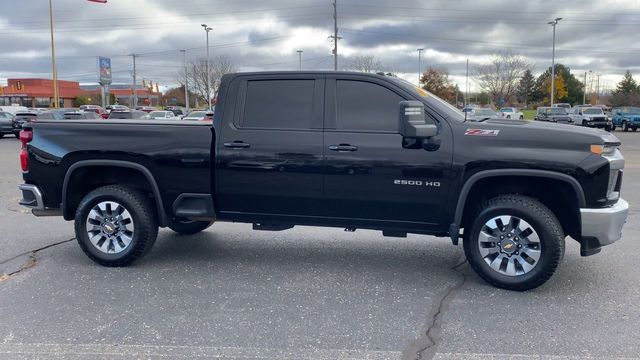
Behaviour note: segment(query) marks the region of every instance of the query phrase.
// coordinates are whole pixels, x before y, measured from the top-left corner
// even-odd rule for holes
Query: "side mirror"
[[[433,124],[427,124],[425,111],[423,103],[418,101],[401,101],[399,104],[399,114],[398,131],[403,137],[410,138],[429,138],[437,135],[437,127]]]

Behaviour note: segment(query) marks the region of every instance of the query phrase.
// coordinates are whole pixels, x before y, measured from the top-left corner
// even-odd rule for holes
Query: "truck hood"
[[[615,136],[608,132],[598,129],[579,126],[538,121],[492,119],[481,123],[473,123],[467,124],[471,127],[482,124],[482,128],[499,130],[504,133],[503,136],[515,136],[525,138],[531,137],[536,138],[542,137],[550,144],[557,143],[570,144],[568,143],[579,144],[620,144],[620,140]]]

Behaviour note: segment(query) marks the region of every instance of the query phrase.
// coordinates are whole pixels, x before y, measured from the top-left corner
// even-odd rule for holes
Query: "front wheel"
[[[192,235],[200,232],[206,229],[211,226],[215,222],[211,221],[201,221],[179,220],[175,220],[170,223],[169,228],[175,232],[182,235]]]
[[[634,132],[638,131],[637,130],[637,127],[633,127],[632,130]]]
[[[521,115],[519,119],[522,120],[524,119],[524,116]]]
[[[532,198],[519,195],[504,195],[485,201],[469,219],[475,219],[464,232],[464,249],[467,260],[476,273],[489,284],[503,289],[523,291],[535,288],[545,283],[555,272],[564,254],[564,235],[563,230],[556,216],[544,204]]]
[[[629,127],[627,123],[628,122],[623,122],[622,125],[622,131],[627,132],[629,131]]]
[[[75,216],[75,231],[77,240],[81,248],[89,258],[100,265],[113,267],[126,266],[145,255],[152,247],[157,237],[158,229],[155,207],[150,198],[143,191],[123,186],[111,185],[96,189],[85,196],[78,207]]]

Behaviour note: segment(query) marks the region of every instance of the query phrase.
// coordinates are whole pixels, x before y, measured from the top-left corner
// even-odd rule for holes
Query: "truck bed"
[[[69,174],[72,167],[82,167],[84,171],[100,168],[99,176],[109,176],[109,163],[128,164],[130,168],[137,168],[143,171],[148,170],[148,174],[156,183],[161,204],[167,213],[171,213],[172,204],[179,195],[185,193],[211,194],[211,157],[212,135],[211,123],[191,121],[115,120],[59,120],[33,122],[24,127],[33,129],[33,139],[29,144],[29,172],[24,174],[25,181],[40,186],[46,196],[43,201],[46,208],[62,208],[62,203],[72,199],[64,198],[64,194],[73,192],[73,179]],[[74,214],[64,213],[65,218],[70,219]]]

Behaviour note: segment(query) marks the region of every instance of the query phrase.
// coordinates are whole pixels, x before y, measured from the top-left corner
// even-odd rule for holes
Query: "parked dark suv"
[[[540,121],[544,121],[560,123],[572,124],[574,122],[569,115],[567,109],[562,107],[539,107],[535,116],[535,120]]]

